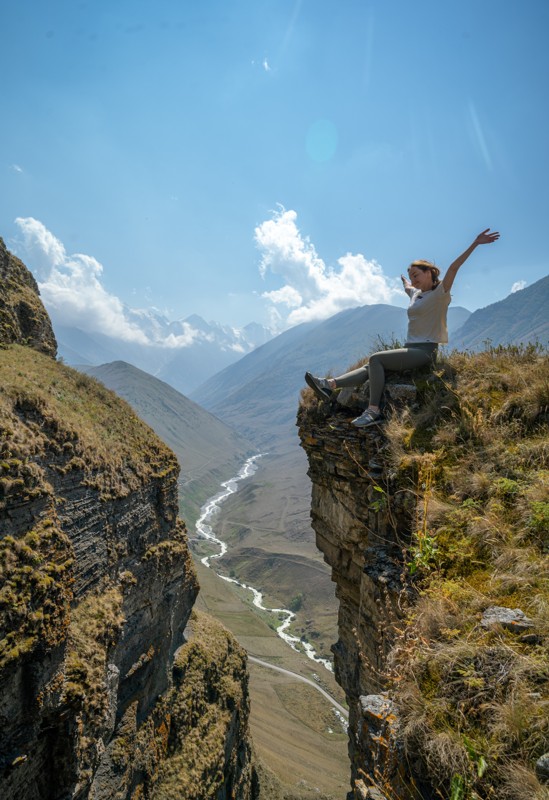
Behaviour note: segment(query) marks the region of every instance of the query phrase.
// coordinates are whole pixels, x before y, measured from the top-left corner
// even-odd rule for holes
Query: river
[[[201,559],[202,563],[208,568],[212,568],[211,562],[221,558],[228,552],[228,545],[215,535],[212,525],[221,505],[227,498],[238,490],[240,483],[254,474],[257,469],[257,460],[268,454],[264,453],[249,457],[237,475],[229,480],[221,484],[221,491],[206,501],[200,510],[200,515],[196,523],[196,530],[199,535],[213,543],[219,547],[219,552]],[[329,660],[318,657],[312,645],[304,639],[293,635],[287,631],[295,619],[295,614],[291,610],[282,608],[268,608],[263,603],[263,594],[257,589],[234,578],[228,577],[214,570],[219,577],[225,581],[236,585],[250,592],[253,596],[253,603],[257,608],[277,616],[281,623],[276,629],[277,634],[293,649],[299,652],[304,651],[311,660],[323,666],[332,673],[333,667]]]

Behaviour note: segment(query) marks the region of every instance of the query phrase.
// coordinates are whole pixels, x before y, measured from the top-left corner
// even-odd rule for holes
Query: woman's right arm
[[[449,292],[452,286],[459,269],[477,247],[482,244],[487,244],[495,242],[500,236],[499,232],[490,232],[489,228],[478,235],[474,241],[449,267],[442,281],[443,287],[445,292]]]

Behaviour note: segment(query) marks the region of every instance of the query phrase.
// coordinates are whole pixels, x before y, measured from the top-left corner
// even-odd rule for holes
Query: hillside
[[[38,289],[35,279],[22,262],[6,249],[3,239],[0,237],[0,344],[24,342],[35,349],[54,357],[57,352],[57,345],[50,320],[39,297]]]
[[[534,346],[490,349],[480,354],[453,353],[439,364],[438,380],[419,382],[415,402],[393,406],[383,427],[360,430],[350,425],[348,410],[328,409],[306,388],[298,417],[302,445],[308,457],[312,488],[311,514],[318,544],[331,568],[339,602],[339,640],[334,649],[337,679],[345,690],[350,710],[349,744],[355,798],[434,800],[546,800],[549,796],[549,356]]]
[[[457,330],[452,338],[452,345],[457,349],[481,350],[485,348],[487,343],[494,345],[522,344],[530,342],[538,342],[546,347],[549,343],[549,275],[528,287],[511,294],[503,300],[476,311],[468,318],[463,326]]]
[[[189,523],[197,518],[200,507],[206,499],[217,491],[220,483],[236,474],[245,460],[254,450],[251,444],[214,416],[164,382],[125,362],[117,361],[97,367],[78,367],[81,371],[93,376],[128,402],[136,412],[174,452],[180,465],[179,488],[181,514]]]
[[[2,248],[0,294],[0,629],[0,797],[21,800],[72,798],[101,800],[169,797],[187,800],[190,789],[195,800],[227,799],[235,793],[244,800],[258,798],[258,788],[251,757],[247,656],[231,634],[210,617],[192,615],[198,585],[183,521],[178,518],[178,465],[174,454],[121,398],[95,380],[55,360],[55,337],[29,271]]]

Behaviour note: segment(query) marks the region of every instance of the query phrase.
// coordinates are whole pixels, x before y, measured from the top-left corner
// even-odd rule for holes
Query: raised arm
[[[402,274],[401,275],[401,280],[403,284],[403,287],[405,291],[408,296],[412,296],[411,295],[413,291],[413,287],[409,280]]]
[[[445,292],[449,292],[454,282],[457,273],[459,269],[472,253],[478,245],[494,243],[500,237],[499,232],[490,232],[490,227],[478,235],[474,241],[449,267],[442,281],[443,287]]]

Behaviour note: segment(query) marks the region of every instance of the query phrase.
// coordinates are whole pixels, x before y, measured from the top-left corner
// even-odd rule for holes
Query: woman
[[[450,291],[459,269],[479,245],[494,243],[499,237],[499,232],[492,232],[488,228],[477,236],[473,243],[450,265],[443,279],[439,279],[440,271],[434,264],[423,260],[414,261],[408,269],[408,279],[401,275],[404,289],[410,298],[408,310],[408,329],[406,342],[403,348],[378,352],[371,355],[367,365],[335,378],[318,378],[306,372],[305,381],[321,399],[329,399],[335,389],[362,385],[368,378],[370,383],[369,407],[351,423],[356,426],[365,427],[378,423],[382,417],[379,406],[385,382],[385,370],[398,371],[419,368],[435,362],[439,343],[448,343],[447,310],[451,300]]]

